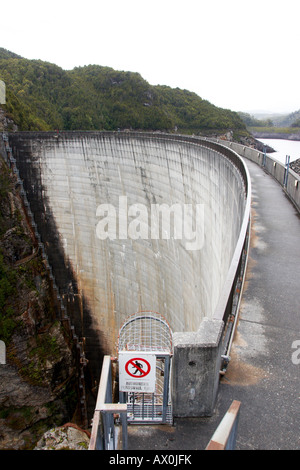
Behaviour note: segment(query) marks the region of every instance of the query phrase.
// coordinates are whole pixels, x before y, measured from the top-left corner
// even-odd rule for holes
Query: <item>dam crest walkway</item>
[[[299,287],[300,273],[300,219],[299,214],[278,183],[258,165],[248,159],[244,159],[250,173],[252,185],[252,226],[250,251],[244,291],[240,310],[239,321],[231,352],[231,359],[226,374],[221,380],[215,412],[211,418],[176,418],[173,426],[129,426],[128,437],[129,450],[204,450],[214,432],[234,399],[241,403],[236,450],[295,450],[300,448],[299,421],[299,413],[300,365],[296,355],[295,345],[300,343],[300,291]]]

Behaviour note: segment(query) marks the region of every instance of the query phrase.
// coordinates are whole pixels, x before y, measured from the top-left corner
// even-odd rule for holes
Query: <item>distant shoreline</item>
[[[269,139],[280,139],[289,140],[300,141],[300,132],[289,132],[291,133],[285,132],[272,132],[264,131],[260,132],[256,131],[251,131],[250,129],[250,131],[254,138],[259,139],[264,139],[262,138]]]

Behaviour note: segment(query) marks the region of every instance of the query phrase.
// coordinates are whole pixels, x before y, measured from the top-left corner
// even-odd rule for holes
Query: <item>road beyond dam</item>
[[[99,378],[102,354],[116,355],[119,329],[128,316],[139,311],[154,311],[164,315],[173,332],[174,362],[173,372],[174,414],[180,416],[198,416],[211,414],[216,395],[223,341],[226,334],[226,326],[232,310],[249,228],[251,189],[246,167],[235,152],[219,144],[197,138],[165,134],[92,132],[36,133],[23,132],[9,134],[9,142],[35,221],[63,302],[78,335],[83,341],[86,355],[95,379]]]

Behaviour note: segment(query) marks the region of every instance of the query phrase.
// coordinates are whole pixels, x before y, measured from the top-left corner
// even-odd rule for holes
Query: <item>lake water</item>
[[[290,155],[290,162],[291,162],[300,158],[300,141],[296,141],[280,139],[269,139],[257,139],[261,142],[273,148],[277,152],[268,154],[268,155],[284,164],[286,160],[286,155]]]

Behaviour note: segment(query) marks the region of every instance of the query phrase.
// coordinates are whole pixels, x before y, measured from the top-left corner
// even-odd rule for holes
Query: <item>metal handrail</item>
[[[111,356],[105,355],[103,361],[101,375],[97,398],[96,405],[93,417],[92,429],[89,447],[89,450],[115,450],[119,448],[117,428],[115,424],[115,416],[116,414],[120,415],[122,427],[122,449],[127,450],[127,404],[112,403],[112,377]]]
[[[234,450],[236,445],[237,430],[239,418],[240,408],[241,402],[234,400],[231,405],[212,437],[205,450]]]

